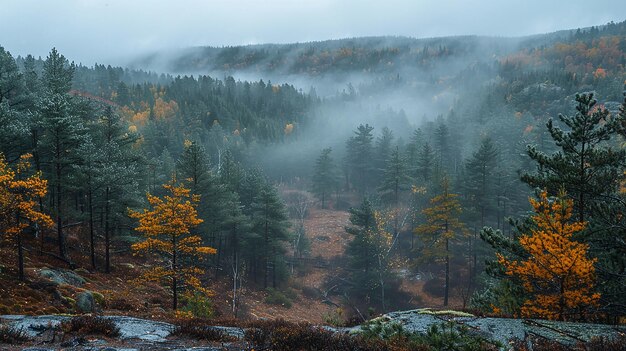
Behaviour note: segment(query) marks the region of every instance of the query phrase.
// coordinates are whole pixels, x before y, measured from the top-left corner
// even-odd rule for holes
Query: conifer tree
[[[312,177],[313,187],[312,191],[321,202],[322,209],[326,209],[326,201],[330,196],[330,194],[338,187],[338,178],[335,164],[331,155],[332,150],[331,148],[327,148],[322,151],[321,155],[317,158],[314,168],[314,172]]]
[[[577,232],[584,230],[586,222],[570,222],[573,201],[562,197],[552,200],[548,198],[547,192],[543,191],[537,200],[530,198],[535,214],[531,217],[537,228],[519,237],[519,243],[529,256],[524,260],[511,260],[498,253],[498,261],[505,267],[507,275],[518,277],[526,290],[533,297],[526,301],[521,309],[524,316],[562,320],[573,319],[582,309],[595,305],[601,295],[593,292],[595,277],[595,259],[589,259],[587,255],[588,245],[574,241],[572,236]]]
[[[56,214],[57,237],[60,259],[66,259],[65,236],[63,232],[64,220],[64,202],[67,188],[69,184],[69,172],[71,165],[75,163],[78,156],[76,151],[82,139],[84,132],[84,127],[81,120],[73,113],[72,100],[68,93],[71,87],[72,76],[74,71],[74,66],[69,64],[63,55],[59,54],[54,47],[44,63],[43,81],[44,93],[40,108],[41,118],[41,126],[45,133],[42,145],[38,147],[39,155],[45,151],[49,153],[50,163],[49,173],[54,191],[53,194],[55,202],[54,207]]]
[[[467,232],[465,226],[459,219],[462,210],[456,194],[451,193],[448,179],[444,176],[441,186],[442,192],[430,200],[431,206],[423,210],[427,222],[415,228],[415,232],[420,236],[422,243],[421,254],[427,258],[444,259],[445,267],[445,277],[444,306],[448,305],[449,298],[450,276],[450,263],[451,251],[450,246],[451,242],[457,241],[460,236],[466,236]]]
[[[29,176],[30,162],[32,155],[28,154],[22,156],[15,169],[11,169],[5,160],[4,155],[0,153],[0,227],[5,233],[0,239],[5,240],[10,240],[14,239],[18,257],[18,277],[20,281],[25,281],[24,268],[24,253],[22,233],[30,224],[40,225],[44,227],[49,227],[53,225],[52,219],[46,214],[39,210],[38,199],[45,196],[47,192],[47,181],[41,177],[41,171]]]
[[[282,257],[284,254],[284,245],[288,242],[289,238],[288,228],[289,224],[284,205],[280,199],[276,190],[271,184],[265,182],[261,186],[260,190],[254,200],[252,207],[253,211],[252,216],[252,229],[258,237],[257,243],[259,246],[260,262],[263,269],[263,284],[264,288],[268,287],[269,276],[271,270],[271,283],[273,288],[277,287],[280,269],[284,269],[284,261]]]
[[[547,123],[547,127],[553,140],[560,149],[552,155],[548,155],[538,150],[533,146],[528,146],[528,156],[537,163],[537,171],[533,173],[527,173],[522,176],[523,181],[536,188],[544,188],[552,195],[556,195],[563,187],[570,198],[575,200],[577,221],[584,222],[591,214],[593,204],[598,201],[602,201],[604,195],[615,193],[619,186],[619,181],[623,175],[623,166],[626,162],[626,149],[616,149],[611,147],[609,142],[621,128],[622,118],[618,116],[611,116],[607,109],[600,107],[596,107],[596,101],[591,94],[577,94],[575,98],[577,103],[575,116],[559,115],[559,119],[569,130],[564,130],[555,125],[551,118]]]
[[[374,170],[372,165],[373,149],[372,145],[373,137],[372,133],[373,127],[361,124],[355,132],[355,136],[351,137],[347,142],[347,148],[346,163],[348,171],[348,176],[350,181],[360,194],[364,194],[370,187],[374,178],[372,173]]]
[[[431,180],[433,175],[433,171],[435,164],[435,158],[434,153],[429,143],[424,143],[419,151],[417,161],[414,178],[415,176],[416,181],[421,182],[424,184],[428,184]]]
[[[172,294],[172,306],[175,311],[178,307],[178,300],[179,290],[192,293],[199,292],[208,296],[211,294],[210,290],[203,287],[199,278],[204,272],[198,265],[205,255],[217,253],[215,249],[207,246],[202,246],[202,241],[200,237],[191,233],[192,228],[202,223],[202,219],[198,218],[196,207],[200,196],[191,194],[190,190],[181,185],[174,178],[167,184],[163,185],[167,195],[162,198],[148,194],[147,198],[151,208],[140,212],[131,210],[129,213],[132,218],[136,218],[139,222],[135,230],[145,235],[145,240],[132,245],[134,252],[145,252],[156,255],[161,264],[147,271],[143,276],[145,280],[160,282],[170,286]]]
[[[387,161],[382,182],[379,188],[382,199],[392,204],[397,208],[400,201],[400,192],[408,189],[410,182],[405,161],[402,158],[398,147],[396,147],[391,153]]]
[[[370,162],[373,162],[374,168],[374,173],[375,177],[374,182],[375,184],[379,184],[384,176],[385,171],[387,162],[391,156],[393,149],[392,145],[394,140],[394,136],[392,131],[389,128],[385,127],[381,129],[381,133],[376,139],[374,157]]]

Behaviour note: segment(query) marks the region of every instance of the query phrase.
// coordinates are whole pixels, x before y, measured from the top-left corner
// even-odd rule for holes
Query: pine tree
[[[279,269],[284,268],[284,261],[281,256],[284,255],[284,245],[288,242],[289,238],[288,228],[289,224],[284,205],[280,199],[276,190],[271,184],[265,182],[261,187],[260,191],[255,198],[252,206],[253,210],[252,219],[252,229],[258,237],[258,241],[261,267],[263,267],[263,284],[264,288],[268,287],[269,274],[271,270],[271,283],[273,288],[277,287]]]
[[[175,177],[168,184],[162,185],[167,194],[162,198],[148,194],[147,198],[151,208],[139,212],[130,210],[129,214],[132,218],[136,218],[139,222],[135,230],[144,234],[147,239],[132,246],[134,252],[145,252],[156,255],[161,261],[161,265],[151,269],[144,274],[143,278],[149,281],[161,282],[170,286],[173,298],[172,306],[175,311],[178,307],[178,295],[180,290],[193,293],[199,292],[208,296],[212,292],[202,286],[199,278],[204,272],[197,264],[206,254],[216,254],[216,249],[202,245],[202,241],[200,237],[191,233],[192,228],[203,222],[197,215],[196,205],[199,200],[199,196],[191,194],[189,189],[177,183]]]
[[[350,181],[360,194],[364,194],[370,187],[374,178],[373,173],[374,170],[372,165],[373,147],[372,145],[373,137],[372,133],[373,127],[361,124],[355,132],[355,136],[351,137],[347,142],[347,147],[346,164]]]
[[[101,159],[97,161],[98,166],[96,174],[97,187],[99,194],[100,207],[104,209],[105,265],[105,272],[109,273],[111,267],[110,258],[111,242],[111,235],[113,224],[117,224],[124,219],[126,210],[137,199],[139,164],[141,158],[132,147],[139,137],[136,133],[129,133],[119,114],[114,112],[111,107],[107,106],[104,112],[98,120],[98,125],[95,136]]]
[[[394,277],[389,268],[390,259],[389,255],[393,241],[393,236],[390,230],[391,216],[375,210],[371,202],[366,197],[359,207],[350,209],[350,221],[352,225],[344,229],[354,237],[348,245],[346,252],[351,258],[350,266],[354,270],[349,274],[352,285],[351,292],[361,296],[368,296],[379,289],[382,309],[386,309],[385,291],[388,284]]]
[[[0,45],[0,127],[0,150],[9,161],[13,161],[19,158],[21,152],[24,148],[24,144],[27,134],[27,116],[24,111],[26,98],[23,83],[23,77],[19,70],[15,61],[9,52],[5,51]]]
[[[511,260],[498,253],[498,261],[505,267],[507,275],[518,277],[522,282],[524,289],[533,296],[523,304],[522,311],[524,316],[562,320],[571,319],[584,308],[595,305],[600,296],[593,292],[595,277],[595,259],[587,258],[588,245],[574,241],[572,235],[585,229],[586,222],[570,222],[573,200],[566,200],[561,197],[554,200],[549,199],[545,191],[540,194],[539,200],[529,199],[535,213],[532,218],[537,227],[529,233],[524,233],[519,239],[520,244],[528,253],[529,257],[524,260]]]
[[[480,220],[479,225],[481,228],[485,225],[487,212],[493,208],[494,194],[494,172],[497,165],[497,158],[498,152],[489,136],[482,139],[479,148],[466,163],[466,167],[467,171],[465,184],[467,193],[469,196],[469,202],[473,204],[477,210]]]
[[[393,149],[392,145],[394,140],[394,136],[392,132],[389,128],[385,127],[381,130],[381,134],[376,138],[375,149],[373,160],[369,161],[373,162],[375,179],[373,180],[375,184],[379,184],[384,176],[385,171],[387,162],[391,156]]]
[[[423,244],[421,254],[427,258],[443,258],[445,265],[445,277],[444,306],[448,306],[450,281],[450,255],[451,257],[450,243],[458,240],[460,236],[466,236],[467,232],[464,224],[460,221],[459,217],[461,213],[461,205],[457,199],[458,195],[450,192],[448,179],[444,176],[441,186],[442,190],[440,194],[434,197],[430,200],[431,206],[423,210],[427,222],[415,228],[415,232],[419,235]]]
[[[612,117],[607,109],[600,107],[596,108],[596,101],[592,93],[576,95],[577,111],[574,116],[559,115],[559,120],[569,128],[568,132],[556,126],[551,119],[546,124],[552,138],[560,150],[550,156],[538,150],[533,146],[528,146],[528,156],[537,163],[537,171],[531,174],[527,173],[522,176],[522,180],[532,186],[538,188],[547,189],[549,194],[556,195],[563,187],[569,197],[575,200],[577,221],[583,222],[591,215],[592,207],[595,202],[602,201],[607,194],[615,193],[619,186],[619,180],[623,175],[622,168],[626,160],[626,149],[616,149],[611,147],[609,142],[621,128],[622,119],[618,116]]]
[[[402,158],[398,147],[396,147],[391,153],[386,163],[382,183],[379,187],[379,191],[383,200],[394,205],[397,209],[399,205],[400,199],[400,192],[408,189],[410,182],[405,161]]]
[[[466,172],[464,185],[466,189],[468,207],[473,209],[478,215],[478,220],[476,224],[481,229],[485,226],[488,213],[492,211],[496,202],[495,189],[495,171],[497,164],[497,157],[498,153],[492,141],[489,137],[483,137],[479,148],[466,163]],[[472,276],[478,273],[478,246],[479,244],[477,236],[478,230],[474,230],[474,236],[471,249],[473,257]]]
[[[420,152],[418,154],[417,163],[415,169],[415,175],[416,181],[420,182],[423,184],[428,184],[431,180],[433,175],[433,171],[435,164],[435,160],[434,153],[429,143],[424,143],[421,148]]]
[[[65,236],[63,232],[64,218],[64,202],[67,188],[70,183],[68,171],[71,165],[75,163],[78,155],[76,151],[82,140],[84,129],[82,122],[73,112],[71,99],[68,93],[70,89],[74,66],[68,64],[67,60],[53,48],[49,55],[44,63],[43,84],[44,88],[44,96],[41,102],[40,110],[41,116],[41,126],[45,133],[42,145],[38,145],[38,153],[42,154],[46,150],[50,155],[50,172],[54,192],[57,232],[59,255],[61,259],[66,259]]]
[[[38,209],[38,199],[45,196],[47,192],[47,181],[41,177],[41,171],[29,176],[30,164],[29,160],[33,155],[27,154],[22,156],[15,169],[10,169],[4,157],[0,152],[0,228],[6,233],[0,238],[4,240],[14,239],[18,257],[18,277],[20,281],[25,281],[24,268],[24,253],[22,233],[31,224],[49,227],[53,225],[53,221],[49,216]]]
[[[416,168],[418,161],[418,156],[420,152],[421,148],[423,144],[423,133],[420,129],[416,129],[411,136],[408,144],[406,148],[406,159],[408,167],[408,171],[412,178],[416,178]]]
[[[346,232],[354,236],[347,248],[346,252],[351,258],[351,267],[361,270],[367,273],[375,266],[375,260],[373,242],[371,238],[372,234],[376,229],[377,224],[374,215],[374,209],[372,204],[368,199],[364,199],[359,208],[350,208],[350,217],[351,227],[346,227]]]
[[[321,202],[322,209],[326,209],[326,200],[337,187],[339,182],[335,165],[331,154],[332,150],[331,148],[327,148],[322,151],[321,155],[317,159],[314,168],[314,172],[312,178],[313,185],[312,186],[312,191]]]

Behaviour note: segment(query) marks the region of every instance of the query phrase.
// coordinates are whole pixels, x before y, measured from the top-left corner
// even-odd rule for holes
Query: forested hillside
[[[619,323],[626,315],[626,300],[622,291],[626,283],[626,99],[626,21],[589,28],[521,38],[458,37],[426,39],[375,37],[295,44],[191,49],[168,55],[160,53],[135,61],[132,68],[74,64],[53,48],[45,59],[15,56],[0,46],[0,282],[0,314],[69,312],[79,308],[62,294],[76,295],[81,291],[47,286],[42,271],[88,273],[101,293],[100,308],[139,311],[116,279],[131,281],[165,313],[176,309],[178,317],[226,315],[250,319],[262,293],[266,304],[287,306],[300,298],[331,306],[325,322],[339,325],[405,307],[452,307],[489,315]],[[311,222],[345,231],[311,237]],[[29,307],[51,299],[54,310]],[[37,290],[47,291],[34,300],[28,293]],[[114,286],[105,290],[109,275]]]

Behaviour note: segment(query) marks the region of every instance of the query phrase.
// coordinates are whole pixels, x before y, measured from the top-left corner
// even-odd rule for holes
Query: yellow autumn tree
[[[594,264],[596,260],[587,258],[588,245],[573,240],[573,235],[585,229],[586,222],[569,222],[572,215],[573,201],[566,199],[562,196],[550,200],[545,191],[540,194],[539,200],[529,199],[535,213],[532,218],[536,226],[530,233],[522,235],[519,239],[520,244],[528,253],[528,258],[520,261],[508,260],[498,253],[498,261],[505,267],[507,275],[518,277],[521,281],[524,288],[532,297],[525,302],[522,308],[522,315],[529,317],[537,317],[560,320],[572,319],[574,315],[597,303],[600,295],[593,292],[595,273]]]
[[[50,216],[39,211],[38,199],[45,196],[47,192],[47,181],[41,178],[41,171],[29,176],[30,167],[29,159],[33,156],[29,154],[21,156],[14,170],[7,164],[4,155],[0,154],[0,228],[4,230],[3,240],[10,241],[14,240],[18,257],[18,276],[21,281],[25,280],[24,271],[24,256],[22,232],[32,224],[48,227],[52,226],[53,222]]]
[[[181,290],[190,296],[200,293],[206,296],[211,296],[211,290],[203,287],[199,277],[205,272],[198,265],[206,255],[217,253],[214,248],[203,246],[201,237],[191,233],[191,229],[203,222],[198,216],[196,207],[200,196],[191,194],[190,190],[179,184],[174,177],[169,183],[162,185],[167,194],[161,198],[147,193],[147,199],[151,208],[140,212],[129,210],[130,216],[137,219],[139,223],[135,230],[145,235],[145,240],[132,245],[134,253],[146,253],[155,255],[161,263],[144,273],[143,278],[149,281],[155,281],[170,287],[173,298],[173,310],[178,308],[178,295]]]
[[[462,209],[456,194],[450,193],[450,187],[448,177],[443,177],[441,184],[441,192],[430,200],[431,206],[422,211],[426,218],[426,222],[414,229],[414,232],[419,235],[420,240],[422,244],[420,250],[424,259],[443,259],[445,264],[444,306],[448,305],[449,298],[450,276],[450,258],[452,254],[450,248],[450,243],[468,235],[466,227],[460,220]]]

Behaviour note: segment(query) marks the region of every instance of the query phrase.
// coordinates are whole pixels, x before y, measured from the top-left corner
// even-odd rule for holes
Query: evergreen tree
[[[408,189],[410,182],[405,161],[402,158],[398,146],[392,151],[388,160],[387,160],[383,179],[379,189],[379,191],[383,200],[391,204],[397,208],[399,206],[400,198],[400,192]]]
[[[534,187],[547,189],[549,195],[556,195],[562,188],[575,202],[577,219],[581,222],[588,220],[594,203],[605,199],[604,196],[615,193],[619,186],[619,182],[623,175],[623,166],[626,162],[626,149],[616,149],[610,146],[609,142],[621,128],[622,119],[618,116],[612,117],[606,108],[595,108],[596,101],[591,94],[576,94],[577,111],[574,116],[559,115],[559,120],[568,127],[567,131],[555,126],[551,118],[547,123],[547,127],[553,140],[560,149],[552,155],[548,155],[538,150],[533,146],[528,146],[528,156],[537,163],[537,171],[533,173],[527,173],[522,176],[523,181]]]
[[[420,152],[421,148],[423,144],[423,132],[419,128],[413,131],[408,144],[406,148],[406,159],[408,167],[408,171],[412,178],[416,178],[416,169],[418,161],[418,156]]]
[[[353,238],[348,245],[346,252],[351,258],[351,267],[363,272],[367,275],[376,265],[374,252],[375,252],[374,242],[372,239],[377,227],[373,206],[369,199],[364,199],[359,207],[350,209],[350,223],[353,225],[345,228],[345,231],[353,236]]]
[[[27,133],[27,125],[25,112],[20,111],[25,107],[23,103],[25,99],[23,85],[23,78],[13,57],[0,46],[0,126],[0,150],[10,162],[18,159],[20,154],[24,147],[24,140]]]
[[[335,164],[331,155],[332,150],[331,148],[327,148],[322,151],[321,155],[317,158],[314,168],[314,172],[312,178],[313,185],[312,187],[312,191],[321,202],[322,208],[326,209],[326,201],[330,194],[338,187],[338,178]]]
[[[354,269],[350,274],[351,287],[350,292],[360,297],[367,296],[380,290],[380,299],[382,310],[386,310],[385,292],[388,288],[389,283],[395,278],[390,269],[390,252],[393,241],[393,236],[388,228],[391,227],[391,217],[374,209],[372,204],[366,197],[359,207],[350,209],[350,221],[352,225],[344,229],[354,237],[348,245],[346,252],[351,258],[350,266]]]
[[[468,202],[474,206],[479,214],[480,219],[479,224],[481,228],[485,225],[487,212],[493,209],[494,195],[494,174],[497,164],[497,158],[498,152],[492,140],[488,137],[483,137],[479,148],[466,163],[466,170],[465,185],[468,197]]]
[[[435,143],[435,151],[436,149],[435,158],[436,162],[435,165],[439,173],[440,172],[444,172],[448,173],[451,171],[450,160],[450,134],[447,125],[441,120],[434,133]]]
[[[259,260],[263,269],[263,284],[264,288],[268,287],[269,274],[271,270],[271,285],[276,289],[281,270],[284,270],[284,245],[288,242],[289,238],[288,228],[289,224],[284,205],[281,201],[275,188],[270,183],[264,183],[261,187],[260,191],[255,198],[253,206],[252,223],[252,229],[257,236],[257,241],[259,254]]]
[[[361,123],[355,132],[355,136],[351,137],[347,142],[347,148],[346,163],[348,171],[348,177],[350,181],[360,194],[364,194],[370,187],[374,178],[372,173],[374,172],[372,164],[373,148],[372,144],[373,138],[372,132],[373,128],[367,124],[363,126]]]
[[[56,214],[57,234],[59,257],[66,260],[65,236],[63,232],[64,220],[64,202],[67,188],[70,184],[69,170],[71,165],[75,163],[78,155],[76,151],[82,139],[84,128],[81,120],[72,111],[72,100],[68,93],[71,87],[72,75],[75,67],[69,64],[67,60],[53,48],[49,55],[44,63],[43,81],[44,93],[40,108],[42,128],[45,132],[43,143],[38,149],[38,153],[48,152],[50,160],[48,172],[54,188],[53,195],[55,202],[54,206]]]
[[[370,161],[374,163],[374,172],[375,178],[374,180],[375,184],[379,184],[384,176],[385,170],[389,159],[393,150],[393,146],[394,136],[392,132],[389,128],[385,127],[381,130],[381,134],[376,139],[374,159]]]
[[[105,272],[109,273],[111,267],[110,258],[112,230],[125,220],[127,208],[132,207],[136,203],[138,196],[138,184],[137,179],[139,174],[141,158],[132,147],[139,137],[136,133],[129,133],[119,114],[114,112],[111,107],[107,106],[103,114],[98,120],[98,128],[95,134],[97,143],[102,158],[98,161],[97,176],[98,188],[100,192],[100,207],[104,209],[105,264]]]
[[[445,277],[444,306],[448,305],[450,285],[450,264],[451,250],[450,246],[451,242],[458,241],[459,236],[466,236],[467,234],[464,224],[460,221],[461,205],[457,199],[458,195],[450,192],[448,179],[444,176],[441,186],[442,192],[431,199],[431,206],[423,210],[427,222],[415,228],[415,232],[420,236],[422,243],[421,254],[427,258],[443,258],[445,265]]]
[[[435,158],[434,153],[429,143],[424,143],[418,155],[417,162],[415,169],[415,178],[418,182],[422,182],[424,184],[428,184],[431,180],[433,175],[433,171],[435,164]]]

